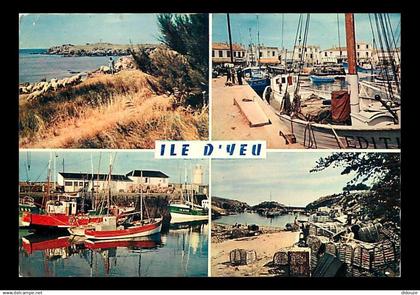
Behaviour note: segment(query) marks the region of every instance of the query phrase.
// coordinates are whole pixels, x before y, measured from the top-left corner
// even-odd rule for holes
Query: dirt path
[[[264,266],[271,261],[272,261],[274,253],[281,248],[291,246],[299,240],[299,232],[288,232],[284,231],[279,233],[263,234],[259,236],[243,238],[232,240],[227,240],[220,243],[211,243],[211,276],[221,276],[225,277],[242,276],[273,276],[268,273],[268,268]],[[257,261],[251,265],[231,266],[229,263],[229,256],[230,250],[238,249],[255,250],[257,254]]]
[[[128,106],[122,103],[123,106],[111,106],[107,109],[101,111],[95,110],[93,114],[84,116],[85,117],[74,122],[63,122],[59,127],[54,130],[53,134],[49,135],[42,139],[24,146],[24,148],[36,147],[41,148],[59,148],[66,147],[79,140],[92,137],[102,131],[112,128],[117,124],[123,124],[137,120],[146,120],[153,110],[155,108],[164,108],[169,107],[170,103],[168,97],[164,96],[154,96],[147,99],[141,104]]]
[[[258,127],[250,127],[248,122],[237,106],[233,104],[233,99],[242,97],[253,98],[251,96],[260,99],[254,91],[247,85],[237,85],[229,87],[224,85],[225,79],[223,76],[212,80],[212,140],[265,140],[267,143],[267,148],[276,148],[289,149],[304,148],[299,144],[292,144],[286,145],[284,138],[279,136],[279,130],[286,134],[290,133],[289,127],[283,124],[268,104],[261,102],[260,105],[272,124]]]

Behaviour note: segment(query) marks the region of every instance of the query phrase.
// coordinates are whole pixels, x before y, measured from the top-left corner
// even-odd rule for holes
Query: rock
[[[110,68],[107,66],[101,66],[99,70],[104,73],[109,73],[110,72]]]

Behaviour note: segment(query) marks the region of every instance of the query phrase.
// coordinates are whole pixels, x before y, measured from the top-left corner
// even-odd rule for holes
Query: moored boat
[[[143,220],[127,223],[129,224],[117,226],[116,217],[112,216],[104,217],[104,221],[102,223],[95,225],[95,229],[86,229],[85,234],[86,238],[96,240],[102,240],[117,239],[139,237],[152,235],[160,232],[162,225],[162,218]]]
[[[171,215],[171,219],[170,223],[172,224],[199,221],[209,220],[208,210],[206,210],[202,208],[198,208],[196,204],[195,207],[185,204],[170,204],[169,206],[169,210]]]
[[[312,83],[333,83],[335,80],[335,78],[330,76],[326,76],[310,75],[309,78],[310,79]]]

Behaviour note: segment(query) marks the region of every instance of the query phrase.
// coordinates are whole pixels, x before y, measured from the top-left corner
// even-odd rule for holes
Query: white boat
[[[346,26],[347,42],[349,65],[349,71],[346,77],[348,87],[347,98],[348,114],[352,125],[336,124],[324,124],[307,121],[297,117],[293,114],[278,113],[280,120],[290,127],[290,131],[294,136],[297,142],[302,144],[308,148],[326,148],[333,149],[337,148],[354,149],[398,149],[401,147],[400,136],[400,96],[399,92],[393,92],[368,83],[359,82],[358,75],[356,68],[356,56],[353,14],[347,12],[346,17]]]

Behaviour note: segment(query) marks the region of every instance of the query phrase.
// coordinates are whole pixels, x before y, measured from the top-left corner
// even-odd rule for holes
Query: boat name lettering
[[[394,147],[400,148],[400,139],[397,137],[393,139],[394,138],[384,137],[370,137],[368,138],[360,136],[344,136],[346,141],[347,147],[347,148],[360,149],[366,149],[370,148],[377,149],[383,149],[396,148]]]

